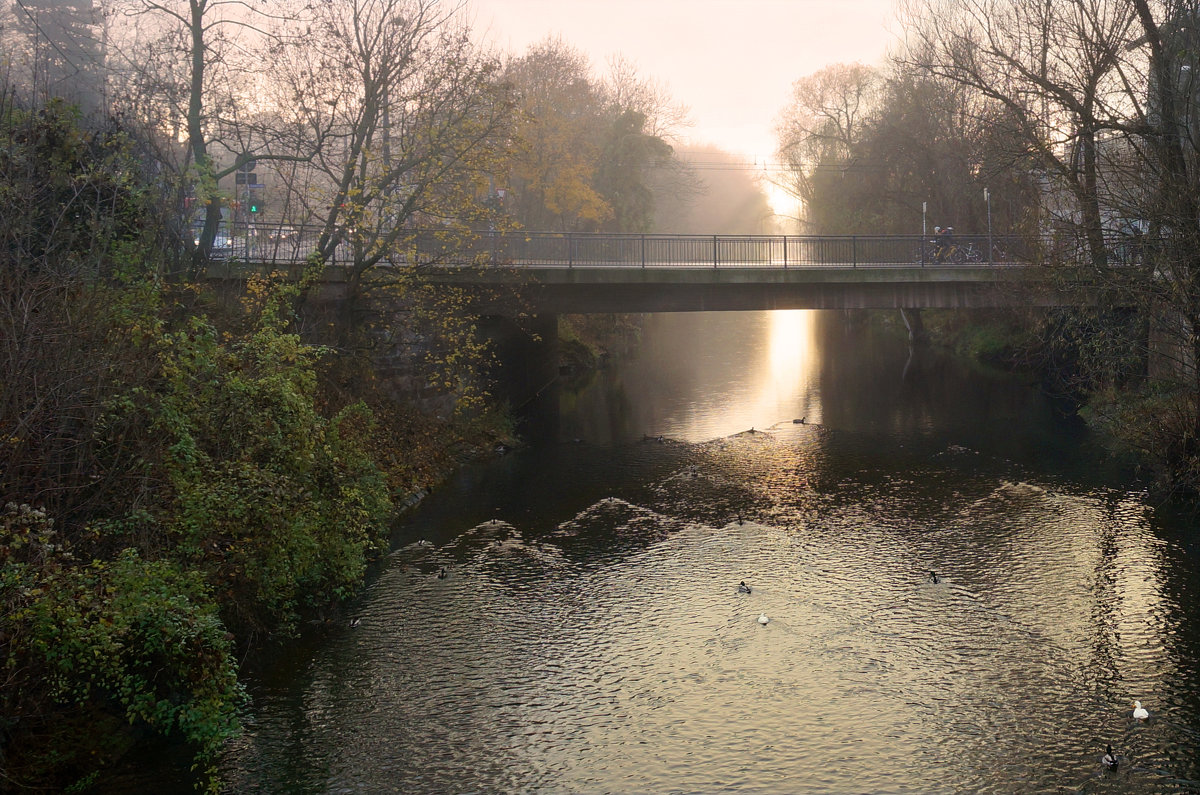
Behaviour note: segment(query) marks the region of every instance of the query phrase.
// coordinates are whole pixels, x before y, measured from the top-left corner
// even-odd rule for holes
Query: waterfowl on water
[[[940,580],[936,572],[932,570],[929,573],[929,581],[933,584],[939,584]]]
[[[1140,701],[1135,700],[1133,703],[1133,716],[1135,720],[1144,721],[1150,717],[1149,712],[1142,706]]]
[[[737,589],[739,593],[743,593],[747,594],[751,593],[751,588],[743,581],[741,581]]]
[[[440,569],[437,575],[437,579],[445,579],[447,576],[447,570],[443,565]]]
[[[764,625],[768,623],[770,619],[764,614],[760,614],[758,618],[758,623]]]
[[[1111,745],[1107,745],[1105,754],[1103,756],[1101,761],[1104,766],[1109,769],[1115,769],[1119,766],[1119,761],[1112,749]]]

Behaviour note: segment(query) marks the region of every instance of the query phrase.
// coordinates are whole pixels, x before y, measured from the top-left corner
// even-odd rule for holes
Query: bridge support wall
[[[518,320],[500,315],[488,315],[480,318],[480,333],[491,343],[496,355],[496,363],[490,375],[495,384],[494,393],[514,407],[522,406],[533,399],[553,382],[558,374],[558,315],[546,313]]]

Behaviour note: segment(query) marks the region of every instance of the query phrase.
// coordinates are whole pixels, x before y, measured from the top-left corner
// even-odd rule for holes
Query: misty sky
[[[608,58],[618,53],[634,63],[642,76],[657,79],[668,87],[675,100],[690,107],[693,127],[687,132],[696,144],[710,143],[761,161],[774,159],[773,122],[789,99],[791,82],[830,63],[861,61],[872,65],[881,60],[896,31],[894,0],[469,0],[477,31],[486,32],[493,44],[509,52],[522,53],[528,45],[555,35],[588,55],[597,74],[604,72]]]

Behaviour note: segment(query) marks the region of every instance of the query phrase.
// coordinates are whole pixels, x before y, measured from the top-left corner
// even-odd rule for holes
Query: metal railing
[[[915,235],[847,235],[837,236],[737,235],[602,234],[533,232],[463,232],[459,230],[415,230],[405,235],[384,261],[402,264],[519,267],[753,268],[858,267],[921,267],[1024,264],[1032,261],[1028,245],[1020,238],[996,236],[990,242],[987,235],[958,235],[949,247],[941,247],[931,238]],[[218,236],[222,244],[213,251],[213,259],[240,259],[271,265],[302,263],[315,249],[320,228],[260,224]],[[350,264],[357,258],[350,242],[339,242],[328,262],[332,264]]]
[[[939,248],[930,237],[898,235],[859,236],[588,234],[530,232],[484,233],[469,239],[442,239],[438,233],[422,232],[413,237],[414,260],[420,263],[467,263],[516,266],[631,267],[794,268],[824,266],[875,267],[1008,264],[1030,262],[1018,238],[994,237],[989,258],[987,236],[957,236],[949,247]]]

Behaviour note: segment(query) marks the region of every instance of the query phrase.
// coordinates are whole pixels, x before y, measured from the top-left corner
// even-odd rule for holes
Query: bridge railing
[[[954,264],[1002,264],[1031,261],[1026,246],[1019,238],[994,236],[989,243],[989,236],[956,236],[948,248],[940,249],[931,237],[898,235],[858,236],[592,234],[521,232],[479,233],[476,237],[447,239],[443,232],[417,233],[414,249],[418,263],[473,262],[477,264],[528,266],[720,267],[806,267],[826,265],[877,267],[882,266],[932,266]]]
[[[875,267],[1029,263],[1032,259],[1028,244],[1018,237],[995,236],[984,235],[957,235],[950,249],[941,250],[931,237],[916,235],[855,235],[833,236],[752,235],[585,234],[518,231],[506,232],[467,232],[443,230],[415,230],[400,243],[390,260],[423,264],[519,267],[628,267],[795,268],[824,266]],[[218,237],[219,245],[213,252],[214,259],[236,258],[274,265],[301,263],[314,250],[320,230],[290,225],[258,225]],[[342,243],[333,251],[332,264],[346,264],[354,259],[349,243]]]

